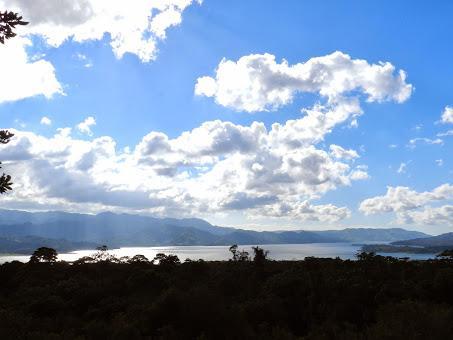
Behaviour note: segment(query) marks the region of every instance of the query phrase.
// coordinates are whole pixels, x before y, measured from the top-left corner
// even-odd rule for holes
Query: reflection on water
[[[308,256],[319,257],[329,257],[333,258],[338,257],[342,259],[355,259],[356,252],[360,249],[360,245],[356,245],[348,243],[313,243],[309,244],[296,244],[260,245],[260,247],[270,251],[269,257],[274,260],[301,260]],[[227,260],[232,257],[228,246],[168,246],[166,247],[127,247],[109,250],[110,253],[119,257],[140,254],[145,256],[150,260],[154,258],[157,253],[174,254],[178,256],[182,262],[187,258],[194,260],[202,259],[208,261],[223,260]],[[73,261],[81,257],[93,254],[94,250],[82,250],[58,255],[60,260]],[[435,257],[431,254],[417,254],[396,253],[392,254],[382,254],[382,255],[398,257],[408,257],[412,259],[426,259]],[[28,263],[29,255],[0,255],[0,263],[8,262],[16,260]],[[251,246],[239,246],[239,249],[243,249],[248,251],[252,254]]]

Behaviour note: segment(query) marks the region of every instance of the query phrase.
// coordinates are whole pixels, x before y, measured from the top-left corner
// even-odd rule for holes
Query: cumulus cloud
[[[249,216],[260,213],[262,208],[267,210],[266,216],[282,216],[282,211],[287,211],[287,218],[315,221],[334,221],[349,216],[346,208],[312,205],[309,200],[320,196],[325,192],[363,178],[357,177],[357,171],[366,173],[363,168],[352,167],[346,152],[344,159],[310,145],[293,149],[285,144],[275,143],[272,133],[265,128],[264,124],[255,122],[248,126],[235,125],[229,122],[213,121],[173,138],[158,132],[150,132],[129,152],[117,150],[115,141],[110,137],[101,137],[90,140],[72,138],[70,128],[59,129],[55,136],[49,138],[30,132],[14,131],[17,137],[2,149],[2,156],[8,171],[15,174],[16,189],[4,199],[7,206],[21,203],[27,205],[47,203],[52,206],[76,207],[83,210],[104,208],[145,210],[157,214],[194,214],[201,215],[205,213],[243,211]]]
[[[431,225],[436,225],[453,226],[453,205],[446,205],[439,207],[427,207],[419,211],[411,211],[400,214],[399,218],[399,222],[408,224]]]
[[[94,134],[93,133],[91,129],[92,126],[96,125],[96,121],[94,117],[90,116],[83,121],[77,125],[77,129],[82,133],[90,136]]]
[[[48,126],[52,124],[52,123],[51,119],[45,116],[43,116],[40,121],[41,126],[42,125],[46,125]]]
[[[287,61],[277,62],[275,56],[268,54],[256,54],[241,57],[237,62],[223,59],[218,66],[214,77],[207,76],[199,78],[195,87],[195,94],[214,98],[218,104],[240,111],[252,112],[259,111],[274,110],[291,102],[297,93],[304,92],[317,93],[326,98],[330,104],[337,103],[347,94],[357,90],[364,93],[369,102],[391,100],[403,102],[410,97],[412,90],[412,85],[406,83],[406,73],[401,70],[397,72],[392,64],[388,63],[370,64],[365,60],[353,59],[348,55],[341,52],[335,52],[329,55],[313,58],[304,63],[289,65]]]
[[[48,138],[31,133],[17,131],[15,140],[5,147],[9,157],[5,165],[12,168],[11,173],[19,174],[15,180],[23,190],[12,191],[5,199],[10,203],[64,205],[74,207],[133,209],[142,209],[155,214],[171,214],[240,213],[252,218],[260,216],[332,223],[351,216],[349,209],[328,204],[316,205],[310,202],[327,192],[369,178],[366,166],[354,164],[359,155],[356,151],[332,143],[327,150],[317,145],[338,125],[354,122],[363,112],[359,102],[364,98],[369,101],[378,102],[388,100],[402,102],[410,96],[413,86],[406,84],[404,71],[397,72],[390,63],[370,64],[363,60],[354,60],[342,53],[337,52],[324,57],[310,59],[307,63],[290,66],[285,62],[277,63],[272,55],[259,55],[244,57],[237,62],[224,61],[220,64],[215,78],[206,77],[198,80],[196,90],[198,94],[213,96],[220,104],[247,111],[268,110],[288,104],[298,92],[311,92],[319,94],[323,101],[302,110],[303,114],[300,118],[273,124],[269,127],[260,122],[243,125],[218,120],[206,122],[173,138],[160,131],[152,131],[128,151],[116,149],[115,141],[110,137],[96,138],[90,141],[72,138],[70,128],[59,129],[55,136]],[[89,136],[95,121],[93,117],[89,117],[75,128]],[[242,80],[234,83],[226,79],[230,75]],[[77,192],[77,183],[82,180],[84,185]],[[165,36],[158,28],[153,28],[160,36]]]
[[[332,204],[320,205],[314,205],[307,201],[300,202],[286,202],[273,204],[264,208],[261,208],[254,212],[254,216],[279,217],[285,217],[300,221],[310,221],[331,223],[339,221],[350,217],[351,213],[349,209],[345,207],[338,207]]]
[[[241,57],[236,61],[223,59],[218,66],[213,77],[207,76],[198,78],[195,88],[195,95],[213,97],[217,104],[240,111],[253,112],[275,110],[292,102],[297,94],[305,92],[317,94],[322,100],[311,107],[302,108],[302,117],[281,123],[274,123],[269,132],[269,142],[274,150],[294,150],[307,147],[324,140],[325,135],[330,133],[336,126],[349,122],[351,126],[357,126],[357,117],[364,113],[359,102],[363,98],[369,102],[395,101],[401,103],[409,98],[413,89],[411,84],[406,83],[406,73],[401,70],[397,71],[391,63],[371,64],[364,60],[352,58],[348,55],[341,52],[335,52],[329,55],[309,59],[304,63],[290,65],[287,61],[277,62],[275,56],[268,54],[255,54]],[[359,156],[354,150],[345,150],[339,146],[334,145],[330,148],[332,156],[351,160]],[[356,178],[365,177],[364,173],[356,172]]]
[[[442,114],[441,118],[441,122],[445,124],[453,124],[453,107],[447,106],[446,106]]]
[[[27,33],[42,36],[48,44],[57,47],[70,38],[78,42],[102,39],[107,33],[114,54],[120,59],[125,53],[131,53],[137,55],[143,62],[148,62],[156,58],[158,42],[165,39],[167,30],[172,27],[180,24],[182,20],[182,14],[185,9],[194,3],[201,3],[201,0],[134,0],[133,3],[121,0],[32,0],[0,0],[0,7],[20,12],[31,23],[26,28]]]
[[[442,225],[445,221],[445,216],[451,216],[451,208],[447,205],[440,207],[434,208],[428,205],[429,204],[450,200],[453,198],[453,185],[447,183],[434,188],[432,191],[418,192],[407,187],[388,187],[385,195],[367,199],[361,202],[359,209],[367,215],[381,213],[396,213],[398,223],[412,223],[421,224],[425,223],[429,220],[429,225]],[[439,218],[435,219],[436,215]]]
[[[358,153],[354,150],[347,150],[337,145],[333,144],[329,146],[330,152],[335,158],[342,159],[349,159],[351,160],[359,157]]]
[[[55,70],[52,64],[44,59],[32,60],[27,56],[26,48],[30,46],[32,41],[27,38],[17,37],[0,46],[0,64],[5,66],[2,70],[2,79],[8,79],[8,81],[0,81],[0,103],[19,100],[40,95],[50,98],[57,94],[64,94],[61,84],[58,81],[55,74]]]

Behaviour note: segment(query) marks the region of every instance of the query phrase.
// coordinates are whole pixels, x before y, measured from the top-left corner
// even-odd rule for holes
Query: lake
[[[261,245],[259,246],[269,251],[269,258],[275,260],[301,260],[308,256],[319,257],[329,257],[333,258],[338,257],[342,259],[355,259],[355,255],[361,246],[348,243],[311,243],[309,244],[279,244]],[[207,261],[226,260],[231,259],[231,254],[228,246],[166,246],[164,247],[127,247],[109,250],[110,253],[118,257],[125,256],[132,256],[138,254],[144,255],[150,260],[154,258],[157,253],[173,254],[178,256],[182,262],[187,258],[194,260],[202,259]],[[81,257],[91,255],[96,251],[90,250],[81,250],[58,255],[60,260],[73,261]],[[388,254],[380,253],[380,255],[399,257],[408,257],[412,259],[423,260],[433,258],[435,254],[418,254],[396,253]],[[10,262],[15,260],[23,262],[28,262],[30,255],[0,255],[0,263]],[[247,250],[251,255],[253,252],[250,245],[239,246],[239,249]]]

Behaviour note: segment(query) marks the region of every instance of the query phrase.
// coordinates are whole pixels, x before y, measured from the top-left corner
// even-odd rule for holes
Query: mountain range
[[[405,253],[428,254],[438,254],[445,250],[449,250],[453,249],[453,232],[451,232],[435,236],[425,237],[421,237],[413,239],[400,240],[385,244],[370,244],[362,246],[362,251],[380,253]]]
[[[223,245],[240,244],[244,245],[275,244],[325,243],[342,242],[388,242],[426,237],[430,235],[415,231],[410,231],[398,228],[387,229],[359,228],[350,228],[342,230],[308,231],[304,230],[292,231],[257,231],[215,226],[201,219],[193,218],[184,219],[166,218],[159,218],[147,216],[106,212],[95,215],[60,212],[30,212],[0,209],[0,240],[14,238],[18,243],[23,238],[31,236],[49,240],[69,241],[63,245],[65,250],[80,249],[81,241],[86,249],[87,245],[105,244],[110,247],[141,246],[194,245]],[[0,253],[5,251],[1,246],[0,242]],[[10,247],[9,252],[14,252]]]
[[[392,242],[393,245],[404,246],[428,247],[449,247],[453,248],[453,232],[450,232],[436,236],[417,238],[415,239],[403,240]]]

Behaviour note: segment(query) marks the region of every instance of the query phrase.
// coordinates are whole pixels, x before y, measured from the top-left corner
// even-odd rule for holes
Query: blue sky
[[[150,36],[157,47],[145,57],[133,43],[134,34],[125,31],[117,49],[111,45],[115,31],[104,24],[105,17],[96,0],[79,0],[81,8],[93,8],[82,13],[72,8],[75,2],[63,1],[67,11],[61,20],[47,17],[25,1],[1,0],[2,7],[20,11],[30,23],[17,39],[0,48],[6,60],[18,60],[13,53],[26,49],[28,61],[13,66],[22,71],[29,64],[41,61],[53,66],[53,72],[45,71],[29,94],[19,85],[13,98],[0,98],[1,127],[16,129],[16,140],[4,148],[5,169],[16,175],[16,189],[4,199],[4,207],[33,210],[56,209],[91,212],[108,210],[179,216],[199,216],[214,223],[258,229],[318,229],[363,226],[385,227],[402,226],[434,233],[450,231],[453,227],[452,144],[453,136],[444,134],[453,129],[453,115],[448,108],[453,105],[452,28],[450,22],[453,5],[450,1],[438,1],[435,6],[422,1],[373,3],[360,1],[227,1],[204,0],[201,4],[190,1],[139,1],[140,5],[150,10],[149,24],[160,13],[171,13],[181,20],[161,24],[165,37],[143,27],[143,36]],[[276,87],[277,91],[294,90],[289,99],[277,104],[272,100],[252,111],[236,104],[240,98],[224,98],[220,93],[196,93],[195,87],[201,77],[211,77],[219,88],[225,85],[217,72],[223,60],[238,64],[241,57],[274,55],[279,66],[284,58],[290,67],[320,57],[330,56],[337,50],[352,60],[361,60],[378,68],[380,61],[390,63],[395,69],[386,79],[373,78],[372,88],[383,89],[386,99],[371,100],[362,83],[347,92],[336,90],[342,99],[359,99],[362,113],[337,122],[332,128],[298,148],[284,149],[268,141],[258,149],[224,146],[228,150],[212,154],[213,145],[225,144],[225,134],[217,134],[211,145],[201,143],[206,136],[203,132],[192,133],[192,139],[181,140],[181,134],[213,121],[231,122],[234,127],[251,127],[254,121],[263,123],[268,134],[273,124],[301,119],[305,113],[300,111],[322,103],[324,112],[341,104],[339,98],[329,102],[322,89],[307,91],[277,84],[278,78],[261,79],[263,88]],[[284,186],[271,180],[264,190],[244,161],[259,154],[272,147],[272,157],[284,159],[272,176],[290,174],[292,183]],[[295,176],[289,167],[288,154],[305,161],[315,151],[321,153],[329,167],[326,181],[315,185],[307,178],[307,160]],[[152,131],[162,133],[173,143],[171,152],[148,150],[155,137],[146,139]],[[396,88],[400,69],[407,74],[404,84],[413,88],[403,101],[387,99],[402,92],[406,87]],[[34,178],[56,171],[49,179],[62,176],[58,183],[69,188],[67,192]],[[331,144],[356,152],[357,156],[350,159],[332,156]],[[59,142],[67,154],[58,159],[45,152]],[[230,177],[214,169],[235,165],[245,167]],[[89,24],[104,34],[103,38],[87,35]],[[240,69],[234,69],[230,76],[241,83]],[[95,124],[77,128],[88,117],[93,117]],[[359,77],[351,67],[345,70],[353,80]],[[113,191],[119,198],[114,202],[106,197]],[[229,143],[234,143],[242,132],[235,132]],[[50,170],[36,174],[36,165]],[[56,130],[68,127],[72,129],[70,134]],[[67,32],[61,37],[53,37],[56,31]],[[51,124],[41,124],[42,117],[47,117]],[[118,11],[124,1],[115,1]],[[45,86],[52,95],[43,96]],[[339,170],[342,164],[348,165],[348,170]],[[263,161],[255,166],[271,166]],[[359,180],[354,170],[363,172]],[[29,39],[28,47],[21,39]],[[81,196],[78,190],[90,193]]]

